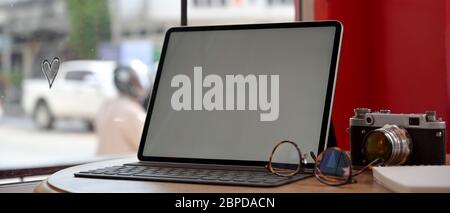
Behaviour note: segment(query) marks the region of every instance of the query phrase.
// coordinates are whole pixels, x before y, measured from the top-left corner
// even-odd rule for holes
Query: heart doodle
[[[54,81],[56,77],[59,70],[60,64],[60,60],[58,57],[54,57],[51,63],[46,59],[42,62],[42,71],[47,79],[49,84],[49,88],[51,88]]]

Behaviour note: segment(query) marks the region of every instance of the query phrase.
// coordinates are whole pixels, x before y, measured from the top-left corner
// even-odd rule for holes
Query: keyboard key
[[[220,178],[221,177],[215,176],[205,176],[201,178],[204,180],[216,180]]]
[[[101,174],[108,175],[115,175],[119,173],[116,172],[106,172]]]
[[[235,177],[237,178],[233,178],[233,181],[238,182],[244,182],[248,179],[240,177]]]
[[[264,179],[260,178],[250,178],[252,179],[248,179],[247,181],[253,183],[259,183],[264,181]]]
[[[232,177],[228,176],[223,176],[225,177],[220,177],[219,180],[224,181],[231,181],[232,179]]]

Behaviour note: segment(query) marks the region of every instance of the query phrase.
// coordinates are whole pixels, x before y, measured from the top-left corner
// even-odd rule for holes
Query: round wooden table
[[[74,173],[81,171],[94,169],[111,166],[115,166],[127,163],[137,162],[137,158],[127,158],[125,159],[118,159],[86,164],[68,168],[55,173],[36,187],[34,191],[51,193],[56,192],[74,192],[78,193],[101,192],[116,192],[120,193],[124,192],[139,193],[167,193],[215,192],[219,193],[254,192],[265,192],[269,193],[278,192],[300,193],[305,192],[388,192],[387,190],[373,181],[372,171],[368,171],[356,177],[357,183],[344,185],[339,187],[331,187],[323,184],[313,177],[302,180],[292,183],[277,187],[255,187],[233,186],[198,184],[180,183],[167,182],[147,181],[123,180],[104,179],[84,178],[74,177]]]

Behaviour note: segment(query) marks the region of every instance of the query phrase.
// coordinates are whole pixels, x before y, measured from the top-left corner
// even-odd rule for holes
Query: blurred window
[[[295,5],[294,0],[195,0],[191,1],[188,1],[188,25],[205,25],[228,24],[248,24],[255,23],[278,22],[294,21],[295,15]]]
[[[202,7],[219,6],[225,6],[227,2],[226,0],[193,0],[193,5],[197,7]]]
[[[294,0],[269,0],[267,1],[268,5],[292,5],[294,4]]]
[[[78,81],[82,81],[87,79],[90,75],[93,75],[93,73],[88,71],[68,71],[65,77],[66,80]]]

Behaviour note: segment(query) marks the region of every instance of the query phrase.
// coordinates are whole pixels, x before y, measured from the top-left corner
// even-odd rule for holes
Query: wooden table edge
[[[47,179],[44,180],[34,188],[33,193],[66,193],[66,191],[64,191],[55,187],[48,183]]]

